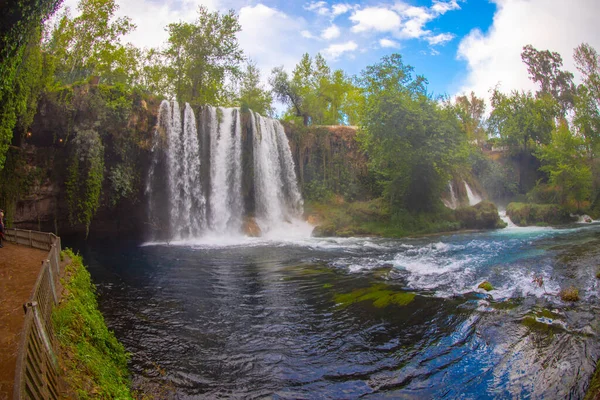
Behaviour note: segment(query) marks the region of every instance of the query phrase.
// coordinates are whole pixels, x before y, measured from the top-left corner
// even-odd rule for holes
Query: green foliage
[[[92,219],[98,209],[100,202],[100,197],[104,175],[104,147],[97,132],[91,129],[78,131],[73,143],[71,159],[68,169],[68,177],[65,183],[67,191],[67,202],[69,210],[69,219],[71,224],[81,223],[85,225],[87,237]]]
[[[497,206],[489,201],[483,201],[473,206],[459,208],[455,211],[457,220],[460,222],[462,227],[469,229],[497,229],[506,227],[506,224],[499,218]]]
[[[566,123],[562,123],[552,134],[552,140],[549,144],[540,148],[537,153],[543,165],[540,169],[549,174],[549,184],[556,187],[559,203],[564,206],[575,209],[572,211],[581,210],[588,206],[592,187],[592,172],[588,165],[584,150],[585,146],[584,139],[578,136],[572,135]]]
[[[518,177],[513,167],[509,164],[493,160],[484,155],[481,151],[477,150],[470,154],[470,162],[472,166],[472,171],[490,198],[496,200],[510,198],[518,193],[519,187]]]
[[[507,214],[514,223],[519,226],[542,225],[555,225],[567,223],[572,221],[568,211],[555,204],[534,204],[513,202],[509,204],[506,209]]]
[[[239,97],[238,101],[242,109],[249,109],[263,116],[270,116],[273,112],[272,103],[273,99],[270,91],[263,88],[260,79],[260,72],[256,64],[249,62],[246,67],[246,71],[242,74]]]
[[[474,142],[478,144],[483,144],[487,138],[487,133],[484,127],[485,121],[484,122],[485,108],[486,108],[484,99],[476,97],[473,91],[468,98],[467,95],[457,96],[455,109],[462,126],[462,128],[470,142]]]
[[[193,23],[180,22],[168,24],[169,37],[164,54],[166,58],[166,72],[173,86],[172,91],[179,101],[200,105],[209,104],[216,106],[226,104],[230,101],[233,95],[225,86],[227,79],[235,80],[240,74],[240,64],[244,59],[243,53],[238,44],[237,34],[241,29],[238,19],[233,10],[221,15],[217,12],[209,12],[205,6],[199,6],[198,11],[198,19]]]
[[[556,117],[564,117],[567,111],[572,108],[574,100],[575,90],[575,86],[573,82],[574,75],[570,72],[561,70],[562,64],[562,58],[559,53],[547,50],[543,51],[539,51],[529,44],[523,48],[521,55],[522,60],[528,67],[528,71],[532,80],[540,85],[540,89],[538,93],[538,97],[551,96],[558,105]]]
[[[108,329],[102,315],[98,309],[94,286],[80,256],[68,249],[60,254],[71,258],[71,263],[67,265],[63,299],[58,307],[54,309],[52,316],[53,327],[60,344],[59,359],[64,372],[63,376],[68,386],[68,391],[80,399],[102,398],[121,399],[131,399],[127,366],[128,356],[122,345]]]
[[[115,14],[119,7],[114,0],[80,0],[77,7],[80,14],[72,19],[69,15],[69,10],[66,10],[53,29],[50,39],[45,44],[46,50],[54,56],[56,61],[56,76],[59,81],[65,84],[69,84],[87,79],[92,76],[99,76],[102,82],[112,84],[120,82],[132,84],[136,79],[138,50],[131,46],[125,46],[120,43],[120,38],[133,30],[135,26],[128,17],[115,18]]]
[[[529,92],[512,92],[509,97],[495,89],[491,99],[493,110],[489,119],[489,126],[493,133],[499,136],[504,144],[508,146],[513,154],[517,154],[521,152],[528,153],[533,150],[539,145],[549,143],[554,126],[554,116],[556,112],[556,103],[551,97],[547,96],[536,98]]]
[[[306,52],[295,68],[290,78],[283,67],[274,68],[269,81],[273,88],[273,92],[278,100],[288,105],[286,119],[296,118],[300,119],[303,125],[320,125],[357,124],[359,116],[359,108],[362,103],[362,97],[359,88],[353,84],[351,79],[345,75],[342,70],[331,71],[324,58],[318,53],[313,60]]]
[[[438,207],[442,193],[451,177],[451,173],[467,160],[466,138],[460,127],[454,111],[450,108],[441,106],[426,94],[426,81],[422,76],[412,77],[413,68],[403,64],[401,56],[396,54],[383,58],[380,63],[369,67],[362,73],[361,82],[366,98],[362,124],[358,139],[369,156],[369,167],[380,176],[386,198],[395,209],[404,209],[412,212],[433,211]]]

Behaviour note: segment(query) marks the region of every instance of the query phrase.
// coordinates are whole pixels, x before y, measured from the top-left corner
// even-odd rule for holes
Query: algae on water
[[[378,284],[367,288],[357,289],[345,294],[336,294],[334,298],[335,302],[341,307],[345,308],[353,304],[365,301],[372,301],[373,306],[379,308],[383,308],[391,304],[402,306],[410,304],[415,299],[415,294],[410,292],[400,292],[391,290],[391,286],[383,284]]]

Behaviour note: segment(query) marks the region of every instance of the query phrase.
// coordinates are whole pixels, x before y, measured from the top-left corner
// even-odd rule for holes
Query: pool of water
[[[65,242],[81,252],[98,288],[100,306],[109,325],[132,354],[131,365],[136,385],[149,381],[170,386],[172,398],[372,398],[582,398],[600,354],[597,336],[600,331],[599,304],[600,224],[563,228],[513,228],[497,231],[396,240],[375,238],[297,238],[286,240],[266,240],[242,238],[206,238],[188,242],[139,244],[120,241]],[[578,288],[581,301],[567,304],[560,299],[559,290],[572,286]],[[482,281],[489,281],[495,288],[489,292],[477,288]]]

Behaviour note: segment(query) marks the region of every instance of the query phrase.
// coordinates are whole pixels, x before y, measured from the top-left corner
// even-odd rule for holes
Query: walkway
[[[39,273],[43,260],[47,257],[48,252],[14,244],[3,241],[4,248],[0,248],[0,400],[7,400],[12,399],[12,395],[17,353],[21,330],[23,326],[24,317],[23,304],[28,301]]]

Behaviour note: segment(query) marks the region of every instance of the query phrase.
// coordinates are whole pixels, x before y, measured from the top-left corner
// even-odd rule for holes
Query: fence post
[[[60,265],[59,251],[55,243],[54,242],[51,246],[53,251],[54,251],[54,255],[56,268],[56,272],[59,276],[60,274],[60,270],[59,263]]]
[[[56,291],[56,287],[54,279],[54,274],[52,271],[52,266],[50,262],[50,260],[45,260],[49,273],[51,290],[54,302],[54,305],[58,304],[58,299]]]

